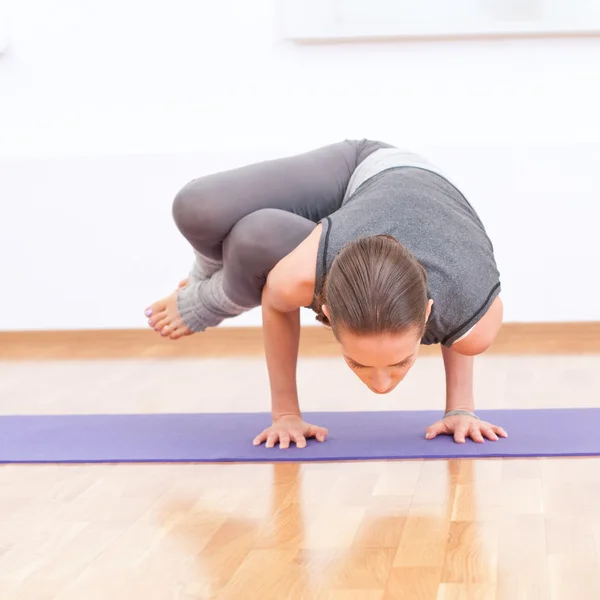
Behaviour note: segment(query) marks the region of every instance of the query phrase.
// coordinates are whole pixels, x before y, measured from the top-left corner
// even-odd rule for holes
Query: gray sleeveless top
[[[492,244],[481,221],[473,207],[441,171],[419,156],[396,149],[382,149],[373,153],[358,166],[350,180],[342,206],[335,212],[321,221],[322,231],[318,251],[315,294],[319,294],[332,261],[345,244],[360,237],[382,234],[390,235],[410,250],[424,267],[428,275],[429,296],[435,302],[422,343],[427,345],[439,343],[448,347],[469,331],[486,312],[500,292],[501,284]]]

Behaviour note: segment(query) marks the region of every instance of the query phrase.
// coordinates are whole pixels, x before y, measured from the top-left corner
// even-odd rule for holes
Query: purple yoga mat
[[[572,456],[600,455],[600,409],[549,409],[545,410],[492,410],[479,412],[480,417],[505,428],[509,437],[495,442],[457,444],[448,435],[425,441],[424,430],[439,418],[440,412],[434,411],[365,412],[335,412],[305,413],[305,420],[329,428],[329,438],[324,444],[311,439],[303,450],[293,446],[286,450],[252,446],[252,439],[269,424],[269,415],[253,413],[220,414],[83,415],[47,416],[0,416],[0,463],[19,463],[162,462],[213,462],[312,461],[442,458]]]

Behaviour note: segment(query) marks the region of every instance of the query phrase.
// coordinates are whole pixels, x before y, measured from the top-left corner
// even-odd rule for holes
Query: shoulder
[[[497,296],[487,311],[469,332],[469,333],[452,344],[451,348],[455,351],[460,354],[472,356],[485,352],[494,342],[501,327],[503,319],[503,304],[501,298]]]
[[[263,299],[267,298],[270,304],[275,308],[283,312],[310,305],[313,300],[316,277],[316,264],[321,231],[321,225],[317,225],[308,237],[290,253],[278,262],[269,274],[263,292]]]

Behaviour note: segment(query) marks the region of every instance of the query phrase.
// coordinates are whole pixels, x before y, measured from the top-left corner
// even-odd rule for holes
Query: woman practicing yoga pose
[[[195,261],[188,278],[181,282],[176,292],[146,309],[149,325],[162,335],[173,339],[219,325],[222,321],[262,304],[265,351],[272,397],[272,424],[255,438],[254,444],[305,447],[307,437],[325,441],[327,429],[302,421],[296,382],[301,306],[313,309],[319,321],[331,327],[347,364],[372,391],[380,395],[392,391],[414,365],[421,344],[441,344],[446,377],[446,410],[441,419],[426,430],[427,440],[439,434],[453,435],[456,442],[494,440],[507,435],[502,428],[480,420],[474,413],[473,382],[473,357],[490,347],[503,323],[499,276],[492,245],[475,210],[442,172],[423,158],[381,142],[348,140],[295,156],[263,162],[193,180],[178,193],[172,206],[175,223],[195,251]]]

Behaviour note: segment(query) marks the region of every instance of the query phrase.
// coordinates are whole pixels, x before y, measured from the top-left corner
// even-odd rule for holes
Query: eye
[[[365,368],[363,365],[355,364],[357,363],[350,362],[349,364],[352,369],[357,370]]]
[[[409,366],[411,362],[410,360],[408,361],[404,361],[395,365],[393,365],[397,368],[405,368]]]

